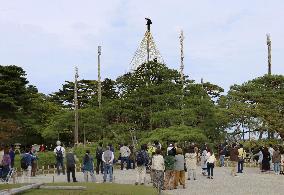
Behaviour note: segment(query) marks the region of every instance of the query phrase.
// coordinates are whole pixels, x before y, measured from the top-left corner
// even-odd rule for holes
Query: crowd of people
[[[136,178],[135,185],[144,185],[146,182],[146,174],[149,173],[153,186],[159,189],[170,190],[177,189],[179,185],[186,189],[186,179],[194,181],[198,179],[197,169],[200,165],[200,174],[209,179],[214,179],[214,168],[217,164],[216,156],[220,160],[219,166],[225,167],[225,157],[229,158],[231,167],[231,176],[243,173],[244,167],[244,163],[247,158],[257,160],[261,171],[264,172],[274,170],[275,174],[283,174],[284,156],[283,151],[277,146],[261,147],[257,153],[251,156],[244,148],[242,144],[223,144],[219,146],[216,152],[206,144],[199,146],[193,143],[185,144],[182,146],[176,143],[169,143],[167,147],[163,147],[157,140],[153,143],[144,144],[138,149],[126,143],[119,146],[119,157],[115,159],[115,150],[111,143],[104,147],[102,143],[99,143],[94,156],[87,149],[82,161],[82,171],[84,175],[84,181],[97,182],[95,174],[103,174],[103,182],[107,182],[107,177],[111,183],[113,180],[113,174],[114,164],[120,163],[120,170],[136,169]],[[76,175],[76,164],[79,160],[74,153],[73,148],[65,149],[62,145],[60,141],[56,141],[56,146],[53,151],[55,156],[56,166],[58,175],[67,173],[67,181],[70,182],[72,177],[72,182],[77,182]],[[21,159],[20,163],[23,171],[23,179],[31,177],[35,175],[37,169],[36,164],[37,159],[35,148],[27,148],[21,155]],[[3,179],[14,166],[15,152],[13,147],[0,147],[0,175]],[[45,147],[40,147],[39,151],[43,152]]]

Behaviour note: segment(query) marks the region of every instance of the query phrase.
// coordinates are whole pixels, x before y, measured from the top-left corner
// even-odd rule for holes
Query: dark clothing
[[[165,170],[174,170],[175,161],[175,157],[170,155],[167,156],[166,155],[164,159],[165,163]]]
[[[147,166],[149,163],[149,158],[148,153],[144,150],[140,150],[139,152],[138,150],[136,157],[137,166],[142,166],[143,165]],[[141,155],[143,159],[143,164],[142,165],[138,163],[139,159],[138,158],[138,155]],[[137,162],[137,158],[138,160]]]
[[[230,152],[230,160],[233,161],[238,162],[239,158],[238,157],[238,149],[235,147],[231,149]]]
[[[68,167],[75,166],[76,162],[75,161],[75,157],[73,153],[67,153],[66,156],[66,166]]]
[[[60,175],[60,166],[61,166],[63,174],[64,176],[65,174],[65,168],[63,162],[63,158],[59,159],[56,159],[57,174]]]
[[[77,181],[75,175],[75,166],[67,166],[67,181],[70,182],[70,173],[72,173],[72,177],[74,183],[75,182]]]
[[[102,159],[98,159],[97,157],[96,171],[97,174],[99,174],[100,170],[102,175],[103,173],[103,163]]]
[[[223,147],[220,152],[220,155],[227,155],[227,148],[225,147]]]
[[[96,173],[99,174],[100,170],[102,175],[103,173],[103,169],[104,171],[102,157],[103,152],[103,148],[100,146],[98,146],[96,150],[96,158],[97,162],[96,167]]]
[[[178,153],[176,153],[176,148],[174,147],[170,150],[172,151],[172,155],[174,156]]]
[[[214,163],[207,163],[207,167],[208,177],[210,176],[213,177],[213,175]]]
[[[15,153],[14,150],[10,149],[9,153],[11,162],[11,168],[15,167],[14,166]]]
[[[238,164],[238,173],[242,173],[243,172],[243,168],[244,160],[243,159],[239,159]]]
[[[264,149],[262,152],[263,153],[262,168],[263,171],[269,171],[270,169],[270,163],[269,161],[271,160],[270,155],[270,153],[268,152],[269,151]]]
[[[22,158],[25,158],[25,161],[28,166],[32,166],[32,162],[35,158],[35,156],[34,156],[29,153],[26,153],[22,155]]]
[[[127,166],[126,168],[127,170],[130,169],[130,162],[129,157],[121,157],[121,170],[123,170],[124,166],[124,162],[126,162]]]
[[[66,165],[67,177],[67,181],[70,182],[70,173],[72,173],[72,176],[73,182],[76,182],[75,171],[75,166],[76,162],[74,153],[70,152],[69,151],[66,155]]]

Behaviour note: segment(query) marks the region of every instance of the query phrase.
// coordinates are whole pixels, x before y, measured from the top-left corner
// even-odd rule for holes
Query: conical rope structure
[[[155,61],[159,63],[164,63],[163,59],[158,49],[157,48],[152,35],[150,31],[148,29],[145,33],[144,37],[135,53],[135,54],[130,64],[131,66],[131,70],[136,70],[141,64],[146,63],[150,61]]]

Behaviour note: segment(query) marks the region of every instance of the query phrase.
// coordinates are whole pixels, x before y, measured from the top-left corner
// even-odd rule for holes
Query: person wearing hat
[[[60,166],[61,166],[63,174],[64,176],[65,174],[65,168],[63,163],[65,151],[65,148],[61,146],[61,142],[58,140],[56,143],[57,146],[56,147],[54,150],[54,152],[56,156],[56,160],[57,174],[60,175]]]

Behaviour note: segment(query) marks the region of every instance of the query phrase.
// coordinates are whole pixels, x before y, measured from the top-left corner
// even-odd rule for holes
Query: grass
[[[23,185],[21,184],[0,184],[0,190],[8,189],[21,187]]]
[[[57,186],[70,186],[68,185],[76,186],[74,185],[81,186],[85,186],[88,188],[85,190],[54,190],[40,189],[36,189],[30,190],[22,194],[27,195],[36,195],[40,194],[55,195],[77,195],[86,194],[107,195],[155,195],[158,193],[157,192],[154,188],[145,186],[137,186],[126,184],[114,184],[108,183],[104,184],[90,183],[75,183],[70,184],[66,183],[54,183],[50,184],[46,184],[46,185]]]

